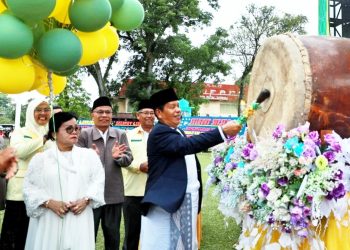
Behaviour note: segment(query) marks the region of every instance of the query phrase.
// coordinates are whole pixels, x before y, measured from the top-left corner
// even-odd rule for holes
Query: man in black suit
[[[195,154],[223,142],[226,136],[232,136],[237,134],[242,127],[235,122],[231,121],[221,127],[218,127],[211,131],[187,138],[182,131],[178,129],[181,119],[181,111],[179,107],[178,98],[173,89],[165,89],[152,95],[150,99],[152,103],[155,114],[159,121],[152,130],[149,136],[147,148],[148,163],[149,167],[145,194],[142,202],[144,215],[142,219],[141,246],[141,250],[168,249],[184,249],[189,250],[198,249],[196,234],[196,219],[201,207],[202,188],[200,167],[199,162]]]

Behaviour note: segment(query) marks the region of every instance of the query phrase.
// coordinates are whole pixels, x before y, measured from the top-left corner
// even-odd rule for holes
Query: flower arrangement
[[[219,208],[225,215],[233,217],[238,223],[242,223],[243,230],[238,248],[250,246],[254,247],[257,237],[261,237],[261,230],[269,231],[278,230],[283,240],[279,241],[280,247],[291,247],[295,244],[299,244],[305,239],[314,239],[322,241],[315,229],[321,227],[321,218],[329,218],[331,213],[340,221],[344,216],[348,208],[346,194],[350,189],[348,181],[350,160],[350,144],[348,139],[343,139],[335,132],[325,135],[323,144],[317,131],[309,131],[309,122],[304,125],[286,132],[284,126],[278,125],[271,138],[258,140],[256,144],[249,143],[244,136],[233,138],[213,151],[213,163],[208,167],[209,181],[216,184],[216,193],[220,195],[220,203]],[[272,234],[266,233],[267,243]]]

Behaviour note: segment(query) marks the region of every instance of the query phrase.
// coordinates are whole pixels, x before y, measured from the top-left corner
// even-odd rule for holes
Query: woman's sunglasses
[[[68,134],[72,134],[74,130],[76,133],[80,132],[81,128],[80,126],[76,125],[75,126],[71,125],[67,127],[66,126],[65,130]]]

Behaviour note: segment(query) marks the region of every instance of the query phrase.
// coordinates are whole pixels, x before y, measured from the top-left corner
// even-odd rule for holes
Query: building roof
[[[201,97],[211,101],[234,101],[238,100],[239,94],[239,90],[240,86],[239,85],[231,84],[219,84],[205,83],[205,89]],[[122,85],[120,90],[119,93],[119,98],[126,98],[126,93],[127,85],[131,83],[130,79],[127,83]],[[246,96],[248,87],[245,87],[244,92],[244,96]]]
[[[229,84],[216,84],[206,83],[206,86],[204,91],[201,97],[212,101],[218,100],[216,101],[233,101],[238,100],[239,94],[239,85]]]

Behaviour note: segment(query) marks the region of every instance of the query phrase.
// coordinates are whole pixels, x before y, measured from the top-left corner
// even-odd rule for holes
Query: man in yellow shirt
[[[127,136],[130,148],[134,157],[134,159],[128,167],[122,169],[124,184],[124,196],[123,210],[125,230],[125,236],[123,250],[137,250],[138,248],[141,225],[141,200],[143,199],[147,177],[148,168],[147,155],[147,140],[150,132],[154,125],[155,116],[151,104],[148,100],[143,100],[139,103],[136,115],[141,125],[132,130],[128,131]]]

